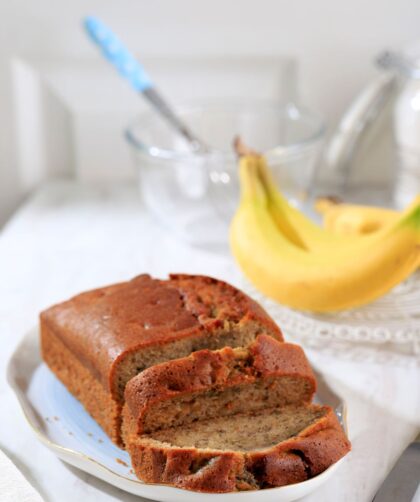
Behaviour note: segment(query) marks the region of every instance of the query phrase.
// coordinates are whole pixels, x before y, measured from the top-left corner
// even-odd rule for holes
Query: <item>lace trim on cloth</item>
[[[390,293],[368,305],[354,309],[331,314],[315,314],[296,311],[281,305],[263,295],[244,279],[240,288],[261,304],[279,325],[285,334],[309,342],[315,338],[321,341],[335,340],[374,344],[396,344],[405,351],[420,355],[420,272],[416,272],[408,280],[394,288]]]

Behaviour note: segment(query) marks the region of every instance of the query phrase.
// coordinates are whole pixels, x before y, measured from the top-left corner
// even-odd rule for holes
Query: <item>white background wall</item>
[[[354,0],[345,2],[334,0],[137,0],[0,0],[0,224],[4,222],[25,195],[25,190],[18,167],[15,128],[15,106],[13,102],[12,63],[14,57],[96,58],[95,49],[89,44],[80,28],[80,19],[87,14],[96,14],[113,27],[134,51],[146,57],[165,56],[272,56],[283,55],[296,57],[300,65],[300,89],[301,101],[322,113],[333,126],[354,95],[375,73],[370,61],[384,47],[393,48],[420,37],[420,2],[413,0]],[[126,94],[125,99],[133,99],[133,114],[137,101],[128,88],[121,86],[121,92]]]

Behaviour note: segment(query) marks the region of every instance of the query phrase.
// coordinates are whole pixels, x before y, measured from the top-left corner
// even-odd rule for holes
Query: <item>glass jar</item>
[[[325,152],[323,166],[323,177],[329,181],[333,180],[338,186],[336,190],[331,190],[348,200],[356,202],[393,206],[400,209],[408,205],[420,191],[420,43],[414,43],[400,53],[385,52],[377,60],[378,66],[382,71],[356,98],[342,119]]]

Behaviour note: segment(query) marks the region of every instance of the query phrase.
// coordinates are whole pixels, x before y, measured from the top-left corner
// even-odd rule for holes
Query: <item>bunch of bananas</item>
[[[355,307],[369,302],[381,296],[410,275],[420,264],[420,195],[407,209],[377,231],[366,235],[339,235],[318,226],[298,210],[289,204],[283,195],[279,192],[263,157],[252,153],[241,156],[239,164],[241,192],[241,200],[230,227],[230,241],[233,254],[247,278],[262,292],[282,304],[296,309],[315,312],[331,312]]]

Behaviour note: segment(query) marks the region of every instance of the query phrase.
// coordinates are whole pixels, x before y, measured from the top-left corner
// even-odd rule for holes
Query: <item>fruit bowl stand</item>
[[[393,289],[390,293],[368,305],[354,309],[330,314],[315,314],[296,311],[280,305],[257,291],[248,281],[244,280],[241,286],[248,294],[259,301],[282,328],[285,333],[315,347],[336,342],[346,342],[371,345],[384,345],[388,349],[404,353],[420,355],[420,272],[416,272],[407,280]]]

